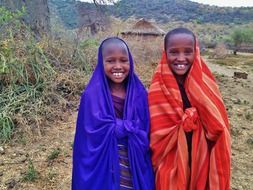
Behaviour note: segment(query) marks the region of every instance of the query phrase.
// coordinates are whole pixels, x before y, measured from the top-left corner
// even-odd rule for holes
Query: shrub
[[[45,36],[37,40],[35,35],[28,26],[19,19],[22,14],[26,14],[24,10],[21,11],[11,12],[1,7],[0,12],[1,31],[0,36],[0,143],[6,142],[12,137],[14,131],[25,135],[33,134],[34,131],[41,135],[41,126],[45,127],[60,120],[64,119],[63,114],[69,109],[76,109],[80,94],[88,80],[95,64],[96,50],[99,42],[95,40],[87,40],[80,43],[72,39],[65,38],[62,36],[55,38],[52,36]]]

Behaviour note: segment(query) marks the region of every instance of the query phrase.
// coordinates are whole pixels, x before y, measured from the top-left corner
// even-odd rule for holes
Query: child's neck
[[[118,84],[112,83],[114,84],[110,84],[110,90],[112,95],[119,97],[123,99],[125,98],[126,92],[125,86],[122,84]]]
[[[186,77],[185,75],[175,75],[175,77],[177,81],[178,84],[183,85],[184,85],[184,84]]]

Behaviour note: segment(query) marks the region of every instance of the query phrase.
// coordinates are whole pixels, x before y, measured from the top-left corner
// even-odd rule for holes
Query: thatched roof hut
[[[150,63],[157,63],[157,60],[160,59],[160,56],[163,49],[163,38],[165,34],[165,32],[153,23],[150,22],[144,19],[141,19],[138,21],[128,30],[121,32],[121,34],[124,40],[126,40],[130,48],[134,58],[135,62],[140,63],[146,63],[148,59],[149,64]]]
[[[153,23],[150,22],[144,19],[141,19],[135,23],[131,28],[125,31],[124,31],[120,33],[124,36],[122,37],[131,36],[151,36],[155,37],[157,36],[161,36],[165,35],[165,32]]]

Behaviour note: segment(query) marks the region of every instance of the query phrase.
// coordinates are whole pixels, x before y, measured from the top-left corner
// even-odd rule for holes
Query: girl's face
[[[109,78],[111,83],[117,84],[121,84],[127,77],[129,73],[130,68],[129,57],[126,45],[124,43],[116,42],[111,42],[113,43],[109,43],[104,47],[103,54],[103,60],[105,75]]]
[[[167,61],[170,67],[174,74],[181,76],[185,75],[189,70],[194,60],[195,53],[194,42],[194,37],[189,34],[180,33],[178,34],[174,34],[170,36],[166,44],[166,49]]]

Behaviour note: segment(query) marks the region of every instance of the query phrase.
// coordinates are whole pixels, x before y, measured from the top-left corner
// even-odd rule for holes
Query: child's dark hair
[[[194,40],[194,43],[196,43],[195,37],[194,33],[190,30],[186,28],[180,27],[178,28],[176,28],[170,31],[165,35],[164,44],[164,48],[166,51],[167,43],[168,41],[171,36],[177,34],[188,34],[192,36]]]

